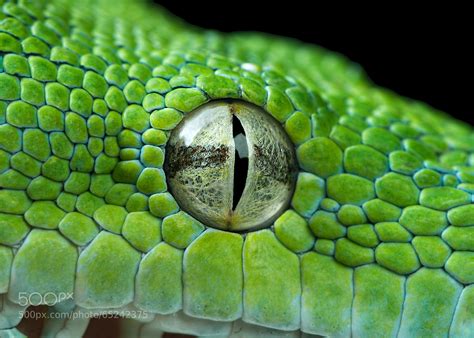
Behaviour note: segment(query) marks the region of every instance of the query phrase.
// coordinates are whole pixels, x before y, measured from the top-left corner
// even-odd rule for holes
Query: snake
[[[123,337],[160,337],[165,331],[208,337],[474,337],[474,128],[427,104],[401,96],[372,82],[359,64],[322,47],[288,38],[253,32],[221,32],[192,26],[150,2],[129,0],[0,0],[0,337],[25,337],[20,325],[35,306],[47,306],[41,337],[82,337],[95,316],[118,316]]]

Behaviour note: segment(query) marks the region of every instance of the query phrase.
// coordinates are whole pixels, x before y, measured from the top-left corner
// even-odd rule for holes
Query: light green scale
[[[474,334],[474,129],[422,103],[403,98],[372,84],[360,67],[342,57],[315,46],[257,33],[222,33],[190,27],[164,10],[141,1],[81,0],[0,1],[0,337],[18,337],[22,311],[30,305],[47,304],[50,310],[70,314],[66,319],[47,319],[42,331],[45,336],[78,337],[86,331],[90,314],[113,310],[122,315],[122,333],[129,337],[156,337],[165,332],[222,337],[468,337]],[[236,156],[249,159],[245,187],[239,201],[234,201],[234,184]],[[231,135],[238,118],[246,135]]]

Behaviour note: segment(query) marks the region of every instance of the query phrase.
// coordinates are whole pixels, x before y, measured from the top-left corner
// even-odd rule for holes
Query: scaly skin
[[[156,336],[160,331],[239,337],[269,336],[440,337],[466,337],[474,335],[474,134],[472,128],[419,102],[408,100],[373,85],[358,66],[321,48],[286,39],[254,33],[223,34],[190,27],[162,10],[134,1],[102,0],[0,1],[0,288],[0,336],[17,336],[23,301],[54,303],[52,310],[70,314],[69,320],[48,319],[43,332],[50,336],[81,336],[89,320],[72,316],[113,309],[142,322],[124,321],[126,335]],[[299,170],[296,186],[288,208],[270,227],[239,233],[211,228],[182,211],[168,190],[163,164],[168,137],[184,116],[208,101],[231,98],[248,102],[263,109],[280,122],[294,146]],[[56,304],[55,297],[72,294],[72,299]]]

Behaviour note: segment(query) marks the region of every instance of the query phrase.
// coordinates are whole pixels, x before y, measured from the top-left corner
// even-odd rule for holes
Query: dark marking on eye
[[[298,169],[294,166],[289,165],[292,163],[290,155],[286,152],[277,144],[275,147],[262,147],[258,145],[253,146],[255,161],[255,165],[259,173],[265,176],[270,177],[282,183],[287,184],[293,181],[293,177]],[[278,163],[275,163],[275,159],[280,157],[283,156],[284,160]]]
[[[175,177],[177,172],[190,168],[196,169],[201,168],[208,168],[224,166],[230,155],[228,146],[221,145],[219,146],[169,146],[167,150],[168,150],[167,160],[165,164],[165,169],[170,177]]]

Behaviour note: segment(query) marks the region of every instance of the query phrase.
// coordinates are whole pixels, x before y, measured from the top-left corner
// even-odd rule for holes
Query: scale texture
[[[159,8],[138,1],[100,0],[0,1],[0,337],[22,336],[15,327],[21,321],[22,299],[52,304],[50,311],[80,315],[114,309],[124,314],[124,331],[129,336],[157,336],[163,331],[222,337],[308,337],[315,335],[338,337],[474,337],[474,129],[424,104],[404,98],[372,84],[360,67],[340,56],[310,44],[257,33],[224,34],[192,27]],[[294,192],[287,210],[268,228],[239,233],[213,229],[181,210],[169,190],[163,165],[168,137],[185,115],[208,102],[220,99],[243,100],[263,109],[280,123],[294,145],[299,170]],[[84,334],[88,319],[48,319],[43,330],[47,336],[75,337]],[[72,293],[73,298],[57,304],[50,297]]]

